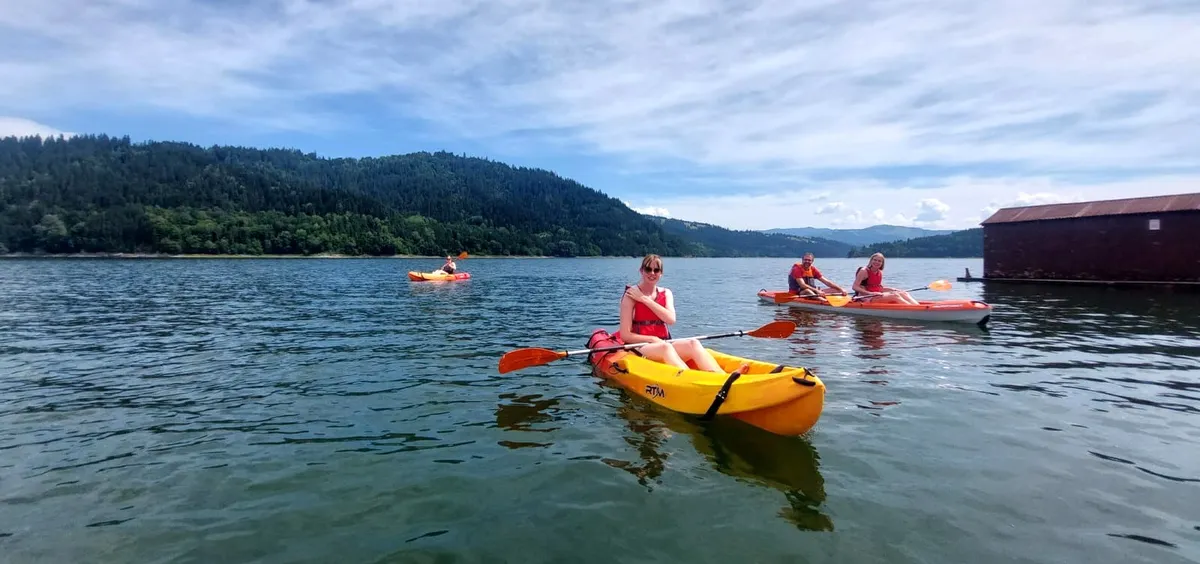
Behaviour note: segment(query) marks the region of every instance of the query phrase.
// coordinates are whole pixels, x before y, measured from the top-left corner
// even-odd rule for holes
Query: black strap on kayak
[[[804,377],[799,377],[793,376],[792,378],[793,382],[803,386],[812,387],[816,385],[816,382],[808,379],[809,377],[813,375],[808,369],[807,367],[803,367]]]
[[[713,402],[704,415],[699,418],[703,421],[710,420],[716,415],[719,408],[727,398],[732,385],[741,375],[739,371],[733,371],[729,376],[721,388],[715,396]]]

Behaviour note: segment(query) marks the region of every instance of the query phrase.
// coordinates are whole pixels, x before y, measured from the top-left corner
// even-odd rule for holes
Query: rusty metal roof
[[[1200,211],[1200,193],[1185,194],[1084,202],[1040,205],[999,209],[980,225],[1059,219],[1119,215],[1157,213],[1183,211]]]

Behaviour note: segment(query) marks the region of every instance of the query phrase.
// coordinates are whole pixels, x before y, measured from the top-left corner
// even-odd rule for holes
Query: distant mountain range
[[[858,247],[849,252],[849,257],[865,257],[879,251],[887,257],[931,258],[977,258],[983,256],[983,228],[974,228],[949,233],[889,242],[875,243]]]
[[[954,230],[933,230],[911,227],[889,225],[883,224],[860,229],[838,229],[810,227],[769,229],[761,232],[771,234],[780,234],[804,237],[815,237],[845,243],[851,246],[860,246],[937,235],[953,234]]]
[[[746,257],[801,257],[806,251],[822,257],[845,257],[854,246],[843,242],[816,237],[797,236],[782,234],[772,234],[749,230],[732,230],[710,224],[646,215],[646,218],[662,226],[664,233],[676,236],[696,246],[697,256]]]

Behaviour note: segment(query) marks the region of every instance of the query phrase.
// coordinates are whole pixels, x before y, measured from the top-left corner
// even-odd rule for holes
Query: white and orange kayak
[[[450,281],[465,280],[470,278],[470,274],[465,272],[459,272],[452,274],[448,274],[440,271],[432,272],[422,272],[410,271],[406,274],[411,281]]]
[[[789,294],[784,291],[774,291],[762,289],[757,294],[762,301],[812,311],[868,316],[886,318],[945,322],[972,323],[983,326],[990,320],[992,306],[982,301],[962,299],[919,301],[919,305],[889,303],[884,304],[861,301],[851,301],[840,306],[832,305],[821,300],[807,297],[792,296],[785,301],[777,302],[775,296]]]

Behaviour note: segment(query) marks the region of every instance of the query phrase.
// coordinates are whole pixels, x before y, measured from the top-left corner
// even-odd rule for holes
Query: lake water
[[[469,259],[458,262],[474,279],[453,284],[409,283],[405,271],[435,269],[441,261],[412,259],[0,260],[0,562],[585,562],[1174,563],[1200,560],[1200,298],[1160,291],[986,285],[954,282],[967,266],[981,274],[981,260],[889,259],[886,283],[908,288],[947,278],[954,288],[915,296],[980,298],[996,306],[990,329],[804,313],[757,302],[756,290],[783,288],[789,259],[667,259],[663,284],[676,292],[676,337],[748,329],[779,319],[797,321],[799,329],[785,341],[736,337],[705,342],[715,349],[813,369],[829,387],[824,414],[810,435],[785,439],[724,418],[708,424],[655,407],[591,376],[577,357],[501,376],[495,368],[503,352],[524,346],[582,349],[592,328],[615,326],[622,285],[636,280],[639,259]],[[861,259],[819,259],[817,266],[845,287]]]

